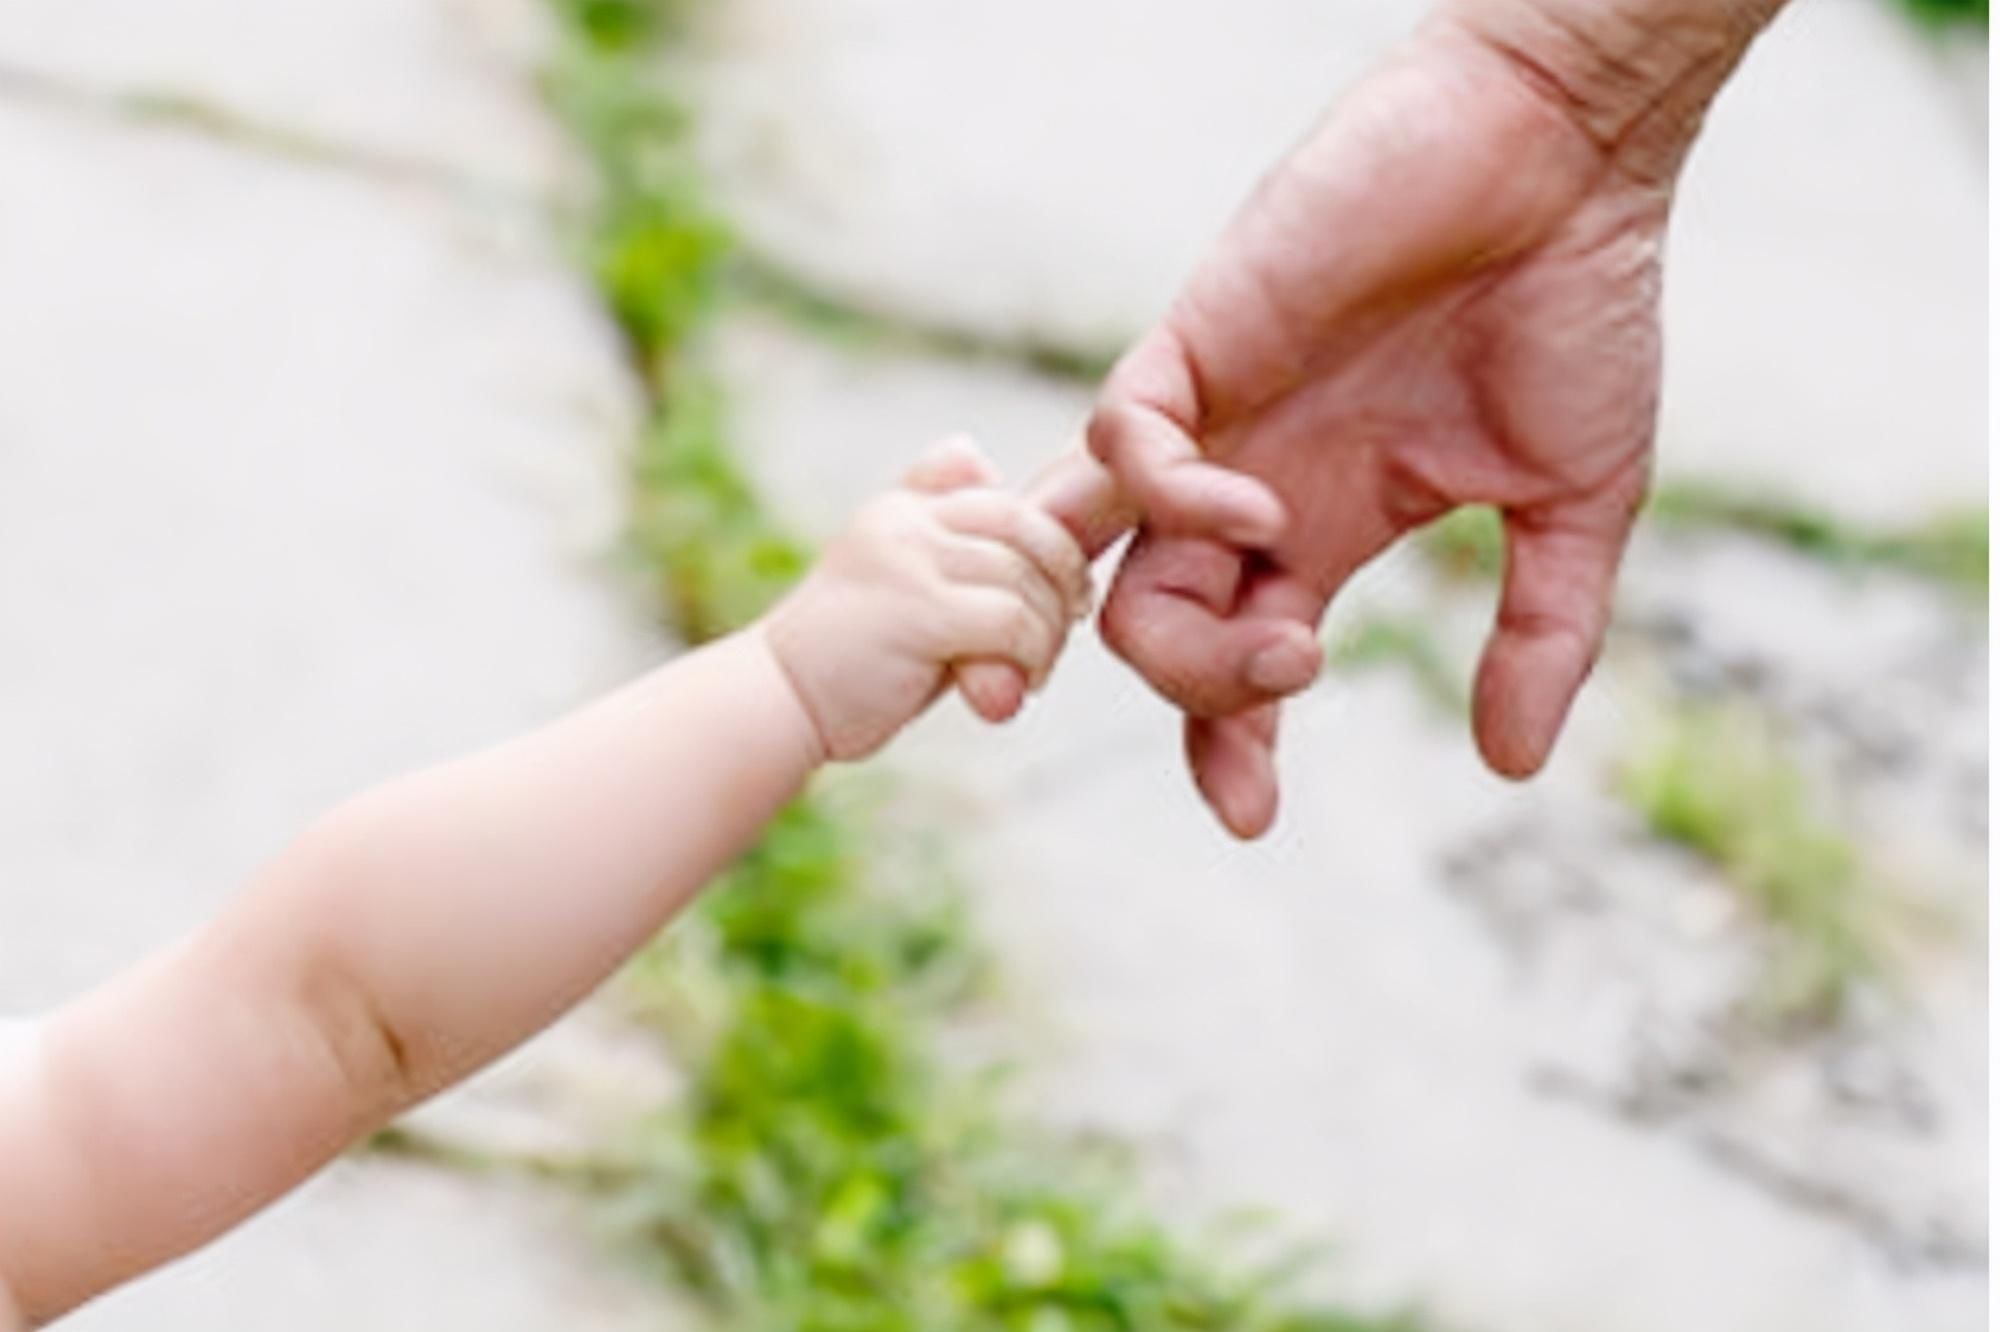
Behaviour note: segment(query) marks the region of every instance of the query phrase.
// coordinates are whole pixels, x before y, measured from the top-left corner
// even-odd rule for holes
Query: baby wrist
[[[742,636],[768,672],[774,684],[772,692],[779,705],[792,720],[813,768],[823,766],[834,757],[834,748],[829,739],[827,725],[814,709],[812,695],[803,673],[803,664],[795,660],[798,645],[777,621],[780,607],[767,614],[742,631]]]

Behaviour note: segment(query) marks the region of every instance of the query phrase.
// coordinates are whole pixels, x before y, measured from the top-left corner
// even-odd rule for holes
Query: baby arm
[[[1027,502],[981,484],[962,450],[921,463],[908,485],[866,507],[799,588],[757,625],[683,657],[573,715],[513,742],[370,791],[323,818],[271,864],[227,911],[188,941],[53,1015],[15,1059],[0,1053],[0,1327],[7,1323],[7,1286],[27,1319],[45,1319],[213,1237],[293,1186],[362,1134],[509,1050],[587,994],[748,843],[821,762],[871,753],[937,696],[953,661],[1007,660],[1039,682],[1089,595],[1084,557],[1058,523]]]

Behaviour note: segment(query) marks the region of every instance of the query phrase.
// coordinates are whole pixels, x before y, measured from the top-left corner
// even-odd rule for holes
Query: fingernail
[[[1290,637],[1261,649],[1250,658],[1245,671],[1245,679],[1254,688],[1270,694],[1288,694],[1305,687],[1318,673],[1320,662],[1317,646]]]

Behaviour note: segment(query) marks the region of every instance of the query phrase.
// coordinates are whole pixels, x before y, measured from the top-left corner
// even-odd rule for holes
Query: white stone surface
[[[132,958],[217,903],[255,862],[333,800],[385,775],[501,737],[618,677],[644,655],[634,604],[618,597],[606,555],[621,513],[619,447],[630,409],[613,338],[546,239],[411,193],[399,195],[328,172],[271,164],[179,134],[77,124],[60,115],[1,109],[7,172],[0,209],[0,352],[11,372],[0,414],[0,593],[9,686],[0,702],[0,780],[18,928],[47,932],[0,979],[6,1003],[39,1003]]]
[[[474,180],[528,190],[547,189],[566,168],[566,145],[536,100],[535,65],[545,47],[546,11],[533,0],[334,0],[324,3],[262,3],[258,0],[10,0],[0,11],[0,78],[17,71],[97,94],[160,94],[257,123],[473,176]]]
[[[59,1325],[70,1332],[222,1332],[235,1329],[282,1329],[286,1332],[421,1332],[547,1332],[554,1328],[637,1332],[672,1327],[653,1283],[605,1264],[601,1239],[575,1200],[547,1191],[495,1184],[473,1187],[431,1169],[387,1162],[341,1161],[247,1228],[151,1279],[106,1296]]]
[[[555,243],[515,210],[482,213],[434,192],[248,153],[186,132],[0,101],[0,365],[0,662],[0,1012],[34,1012],[70,997],[204,920],[310,817],[369,783],[517,732],[628,675],[660,653],[610,557],[624,501],[620,450],[635,411],[615,340]],[[87,1329],[616,1329],[661,1326],[658,1292],[608,1263],[561,1200],[405,1167],[351,1163],[190,1262],[111,1297],[76,1321]],[[659,1075],[595,1057],[601,1035],[563,1026],[434,1115],[482,1126],[543,1115],[582,1062],[598,1072],[586,1116],[660,1094]]]
[[[1962,94],[1893,6],[1864,0],[1793,5],[1757,47],[1719,101],[1687,174],[1669,245],[1667,291],[1668,374],[1662,413],[1662,460],[1666,470],[1733,476],[1868,517],[1920,517],[1942,506],[1979,504],[1986,491],[1986,180],[1983,145],[1963,113]]]
[[[1330,97],[1403,33],[1423,7],[1412,0],[1162,5],[1141,0],[1024,0],[1007,6],[943,0],[739,0],[721,9],[704,65],[707,145],[733,213],[757,244],[837,291],[948,323],[1114,348],[1147,323],[1259,172],[1303,132]],[[1923,36],[1882,0],[1815,0],[1795,5],[1760,43],[1718,107],[1686,180],[1669,259],[1665,470],[1737,476],[1861,514],[1907,516],[1984,494],[1985,192],[1982,144],[1963,81],[1950,79]]]

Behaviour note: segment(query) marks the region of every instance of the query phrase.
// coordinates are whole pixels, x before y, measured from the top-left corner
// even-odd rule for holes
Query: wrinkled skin
[[[1498,773],[1521,778],[1540,768],[1600,647],[1619,559],[1647,484],[1659,382],[1658,263],[1681,143],[1666,150],[1646,119],[1595,123],[1511,54],[1439,20],[1349,93],[1244,206],[1164,318],[1114,369],[1090,425],[1089,444],[1147,516],[1102,612],[1105,639],[1185,713],[1188,757],[1201,791],[1232,832],[1254,837],[1270,825],[1278,796],[1272,757],[1278,699],[1307,685],[1319,669],[1316,628],[1329,602],[1354,571],[1402,535],[1465,502],[1492,503],[1504,512],[1507,558],[1503,595],[1474,689],[1474,726],[1481,753]],[[1215,462],[1265,481],[1289,511],[1277,524],[1247,494],[1217,495]]]

